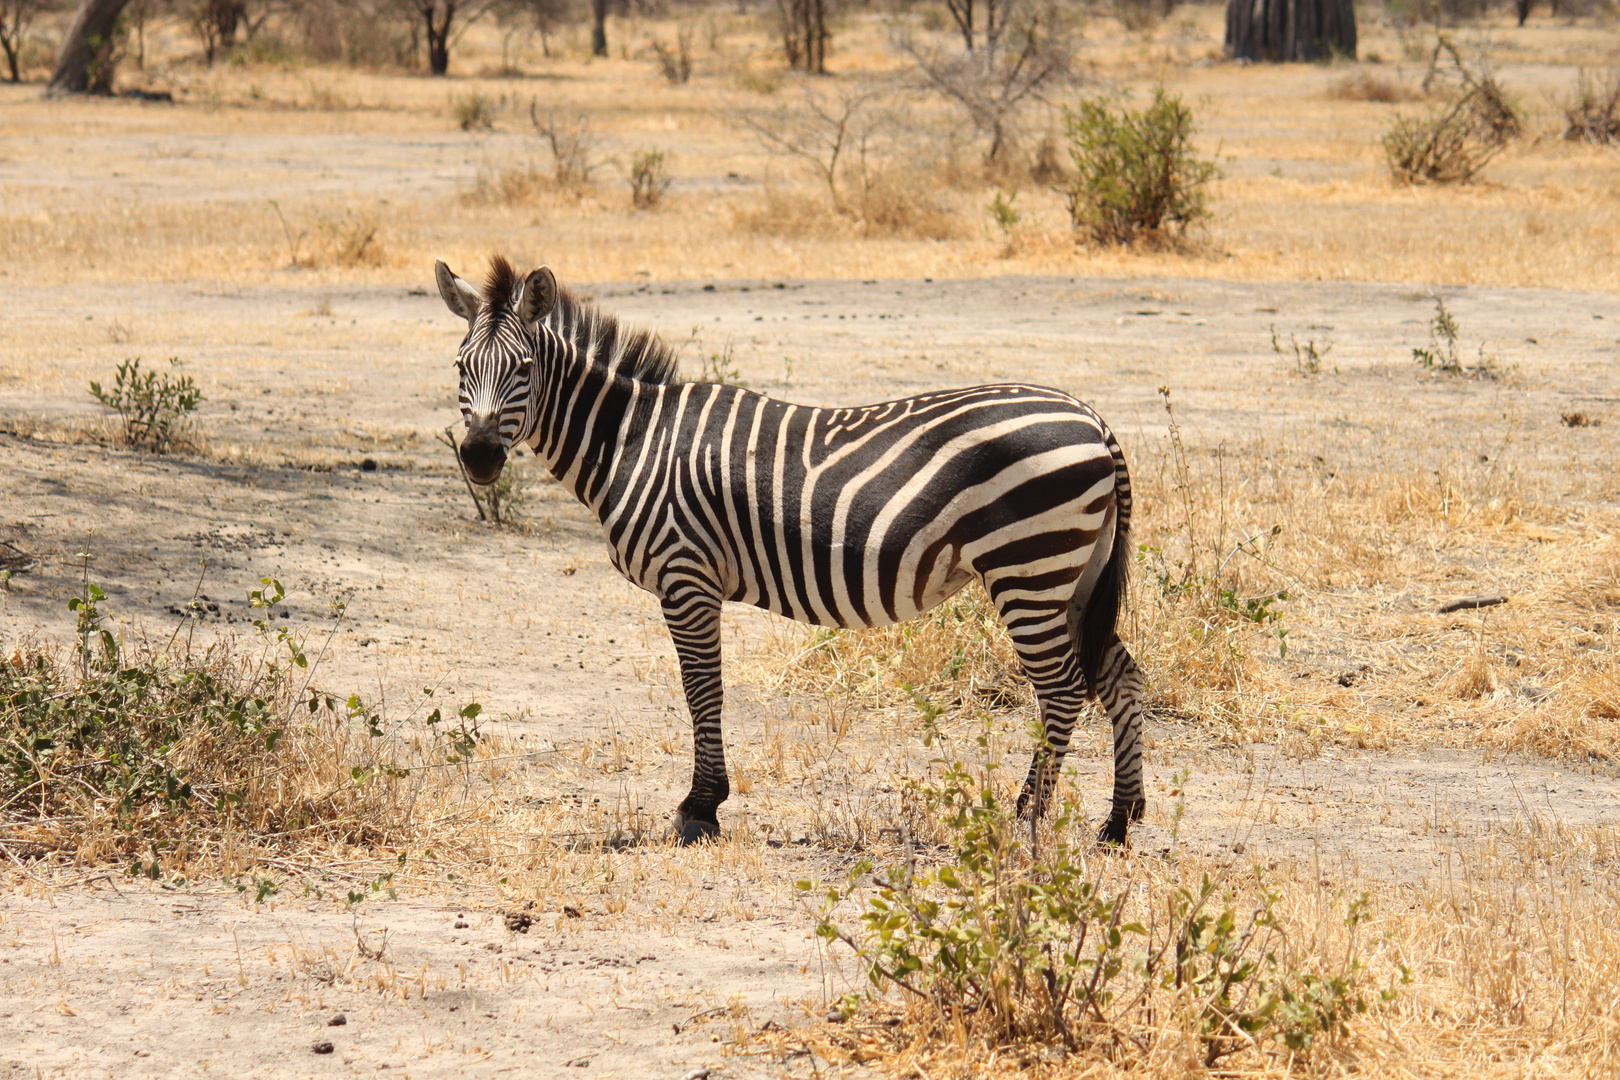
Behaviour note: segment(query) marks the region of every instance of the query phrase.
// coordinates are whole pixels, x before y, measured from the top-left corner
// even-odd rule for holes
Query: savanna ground
[[[1082,92],[1168,84],[1196,104],[1204,150],[1221,158],[1211,223],[1178,248],[1077,247],[1059,197],[1004,170],[987,179],[957,117],[924,97],[886,149],[887,214],[835,215],[814,178],[764,151],[735,117],[796,100],[758,21],[717,9],[702,17],[691,83],[666,86],[642,50],[673,24],[614,20],[615,58],[586,63],[577,35],[499,77],[494,35],[470,33],[446,80],[291,63],[199,67],[176,32],[153,37],[151,70],[126,81],[176,92],[178,105],[40,100],[38,86],[0,87],[0,416],[4,649],[14,669],[42,651],[77,667],[71,599],[93,581],[126,658],[163,652],[279,688],[270,712],[290,716],[312,687],[357,700],[288,725],[246,825],[206,828],[160,806],[132,820],[99,800],[4,807],[0,1058],[15,1075],[319,1075],[401,1068],[409,1075],[731,1075],[1199,1072],[1205,1055],[1167,1013],[1144,1049],[992,1047],[895,1003],[827,1023],[828,1004],[864,983],[843,946],[821,947],[795,880],[841,882],[857,859],[939,861],[951,836],[919,814],[909,786],[960,758],[1006,795],[1025,768],[1030,701],[972,595],[909,628],[830,636],[728,608],[728,750],[735,780],[721,843],[683,851],[660,839],[691,762],[684,710],[656,604],[612,573],[587,513],[521,460],[512,524],[480,523],[439,433],[456,419],[451,359],[459,330],[431,288],[434,256],[473,277],[491,251],[550,265],[610,310],[683,342],[686,367],[801,401],[836,405],[1007,377],[1072,388],[1111,419],[1135,470],[1140,551],[1125,630],[1150,677],[1150,810],[1127,852],[1083,856],[1102,886],[1146,898],[1209,874],[1242,910],[1262,886],[1275,892],[1290,965],[1350,970],[1377,1003],[1306,1054],[1265,1043],[1229,1072],[1614,1076],[1620,1068],[1620,837],[1616,390],[1616,162],[1611,149],[1564,143],[1558,106],[1583,66],[1614,63],[1620,32],[1594,18],[1467,30],[1527,110],[1527,132],[1465,188],[1397,187],[1382,168],[1378,138],[1404,105],[1344,99],[1338,87],[1363,72],[1415,96],[1426,40],[1364,11],[1362,65],[1244,68],[1216,63],[1220,10],[1194,6],[1141,30],[1096,13],[1084,23]],[[183,446],[161,456],[124,448],[86,387],[137,354],[149,367],[175,355],[207,396]],[[591,183],[560,189],[527,117],[530,100],[590,120],[599,168]],[[835,86],[901,69],[882,20],[851,19],[835,40]],[[1100,817],[1111,772],[1107,740],[1095,724],[1079,736],[1063,787]],[[1472,378],[1421,369],[1437,298],[1455,315]],[[664,150],[675,182],[659,208],[634,211],[623,173],[636,152]],[[1022,187],[1010,236],[984,210],[994,193]],[[279,620],[248,602],[264,576],[287,586]],[[453,117],[480,94],[494,129],[462,132]],[[1440,613],[1448,602],[1489,593],[1505,604]],[[289,670],[285,626],[311,666]]]

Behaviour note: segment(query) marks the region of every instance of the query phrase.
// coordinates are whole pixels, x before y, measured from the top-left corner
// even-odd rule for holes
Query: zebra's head
[[[504,258],[493,258],[488,279],[481,291],[453,273],[443,261],[436,261],[436,279],[442,297],[451,311],[467,320],[468,330],[455,359],[459,374],[459,401],[467,432],[458,452],[470,478],[480,485],[498,480],[510,448],[530,436],[535,422],[530,406],[531,386],[537,377],[538,323],[550,313],[557,297],[557,283],[549,268],[541,267],[520,278]]]

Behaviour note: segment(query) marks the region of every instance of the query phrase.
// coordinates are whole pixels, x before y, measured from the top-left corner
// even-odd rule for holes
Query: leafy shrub
[[[126,445],[161,453],[171,449],[187,419],[205,398],[188,375],[172,377],[168,374],[150,370],[141,372],[139,357],[124,361],[116,370],[112,389],[104,391],[98,381],[89,384],[91,394],[102,404],[119,415],[122,425],[122,438]],[[170,357],[169,363],[173,369],[181,365],[177,357]]]
[[[1065,109],[1066,134],[1075,174],[1062,187],[1074,227],[1098,243],[1121,244],[1143,239],[1168,239],[1184,233],[1186,228],[1208,218],[1206,186],[1220,174],[1214,163],[1197,159],[1190,141],[1196,130],[1190,108],[1177,96],[1160,87],[1147,109],[1135,110],[1103,100],[1082,101],[1075,110]]]
[[[1396,179],[1409,183],[1468,183],[1501,150],[1503,143],[1487,135],[1477,122],[1473,110],[1473,94],[1469,92],[1442,109],[1430,111],[1426,116],[1399,116],[1382,140],[1386,160]]]
[[[1609,144],[1620,140],[1620,69],[1615,69],[1604,80],[1585,70],[1580,72],[1576,96],[1563,106],[1567,123],[1564,135],[1565,140]]]
[[[131,871],[159,877],[159,861],[202,859],[217,869],[225,836],[244,855],[258,844],[278,849],[315,842],[370,843],[411,836],[417,796],[413,770],[463,762],[474,746],[479,705],[471,703],[446,720],[437,709],[425,718],[431,737],[402,747],[386,733],[383,719],[356,696],[345,701],[308,685],[313,663],[296,634],[273,623],[286,592],[271,578],[249,596],[263,649],[255,656],[219,644],[196,656],[188,647],[159,649],[122,645],[105,626],[105,592],[87,578],[68,606],[77,615],[76,664],[70,666],[45,650],[19,650],[0,662],[0,802],[11,819],[32,823],[9,841],[16,852],[40,856],[60,854],[91,862],[137,860]]]
[[[1120,1056],[1147,1051],[1154,1039],[1196,1039],[1206,1067],[1271,1042],[1302,1056],[1345,1035],[1350,1019],[1369,1008],[1359,984],[1354,938],[1366,901],[1351,901],[1344,914],[1349,944],[1338,962],[1305,963],[1276,909],[1281,897],[1260,879],[1247,900],[1205,876],[1197,885],[1165,882],[1153,894],[1134,876],[1118,881],[1066,837],[1086,834],[1073,801],[1064,805],[1040,853],[1030,826],[999,799],[986,775],[974,776],[956,762],[937,781],[913,784],[908,795],[946,828],[953,856],[938,866],[918,870],[911,859],[876,875],[878,883],[853,931],[837,924],[831,914],[873,867],[863,860],[851,872],[846,886],[825,891],[817,933],[855,949],[875,992],[896,988],[909,1000],[911,1020],[931,1036],[998,1047],[1031,1041],[1060,1042],[1071,1051],[1099,1045]],[[816,886],[800,880],[798,889],[812,895]]]
[[[633,206],[640,209],[649,209],[661,202],[673,180],[666,166],[666,155],[658,149],[636,152],[632,159],[629,182],[631,187]]]

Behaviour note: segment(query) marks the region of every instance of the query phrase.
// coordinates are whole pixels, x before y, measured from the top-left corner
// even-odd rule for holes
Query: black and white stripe
[[[720,603],[737,600],[823,627],[879,626],[908,619],[943,601],[977,576],[995,603],[1040,702],[1047,748],[1036,756],[1018,803],[1021,813],[1043,810],[1086,697],[1097,696],[1114,727],[1114,804],[1101,836],[1119,842],[1142,812],[1140,673],[1114,630],[1129,560],[1130,480],[1120,447],[1096,411],[1062,391],[1017,383],[936,392],[870,406],[830,409],[789,404],[731,385],[678,382],[673,352],[647,331],[629,331],[559,288],[546,267],[522,277],[497,258],[481,291],[437,263],[440,293],[470,327],[458,354],[461,407],[469,429],[460,452],[471,476],[483,484],[497,478],[509,448],[523,442],[600,519],[618,571],[660,598],[678,655],[695,736],[692,789],[679,807],[686,839],[717,831],[716,807],[729,795],[721,736]]]

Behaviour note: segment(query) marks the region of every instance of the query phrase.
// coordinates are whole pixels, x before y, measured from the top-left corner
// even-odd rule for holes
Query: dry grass
[[[1136,460],[1137,513],[1132,539],[1142,547],[1122,628],[1150,679],[1150,705],[1168,716],[1196,717],[1199,731],[1235,745],[1294,741],[1312,752],[1327,744],[1358,748],[1430,743],[1552,757],[1574,763],[1619,763],[1620,555],[1611,536],[1617,520],[1584,515],[1578,531],[1564,531],[1569,511],[1537,502],[1518,480],[1480,467],[1466,474],[1415,475],[1383,470],[1336,476],[1272,450],[1197,452],[1167,439],[1159,455]],[[851,698],[859,709],[909,712],[919,698],[946,710],[938,725],[960,731],[982,713],[1026,706],[1030,696],[1004,633],[982,593],[974,589],[913,623],[872,631],[787,632],[760,663],[773,687]],[[1511,594],[1506,606],[1441,615],[1435,609],[1460,591],[1452,578],[1463,561],[1490,565]],[[1566,542],[1583,534],[1610,537],[1572,550]]]
[[[1362,67],[1351,74],[1344,76],[1330,85],[1327,96],[1332,100],[1383,103],[1398,103],[1420,100],[1423,94],[1384,75]]]
[[[434,256],[468,259],[510,245],[514,223],[544,228],[550,260],[571,280],[782,276],[810,264],[825,276],[965,276],[991,272],[1178,274],[1249,279],[1326,278],[1616,288],[1610,240],[1616,201],[1601,151],[1545,141],[1515,147],[1490,164],[1491,188],[1427,200],[1391,187],[1375,165],[1387,110],[1382,104],[1330,96],[1345,76],[1308,68],[1192,68],[1182,56],[1218,49],[1219,11],[1199,8],[1144,36],[1102,18],[1087,25],[1081,60],[1138,91],[1160,80],[1197,106],[1201,149],[1232,161],[1213,193],[1212,258],[1200,253],[1075,250],[1060,198],[1035,184],[1019,200],[1024,242],[1011,260],[983,216],[994,186],[980,176],[949,198],[927,170],[915,170],[909,187],[857,217],[870,227],[849,230],[800,225],[753,227],[764,180],[787,202],[810,197],[816,185],[725,120],[733,97],[771,97],[768,81],[736,90],[734,71],[756,71],[769,28],[733,19],[687,85],[670,87],[649,61],[516,56],[522,70],[547,74],[544,99],[562,116],[587,115],[607,164],[601,185],[616,187],[633,150],[651,145],[675,154],[677,214],[637,215],[622,199],[547,200],[535,174],[551,160],[520,111],[495,112],[493,133],[463,134],[447,113],[444,87],[424,79],[343,69],[225,66],[209,71],[171,70],[184,105],[158,111],[127,102],[46,103],[32,87],[0,88],[14,140],[0,219],[0,252],[41,281],[219,278],[250,285],[296,261],[321,281],[415,283]],[[1612,28],[1583,24],[1565,29],[1537,26],[1485,44],[1497,70],[1529,103],[1569,97],[1579,71],[1613,43]],[[920,161],[974,160],[976,149],[961,142],[961,119],[939,102],[917,104],[905,134]],[[839,31],[838,62],[845,73],[889,71],[898,65],[882,21],[854,17]],[[378,226],[373,240],[356,251],[353,232],[294,260],[266,199],[275,197],[312,247],[348,213]],[[274,178],[283,158],[296,168],[339,166],[319,196]],[[499,57],[496,36],[475,25],[461,47],[466,71]],[[509,82],[471,78],[458,82],[455,96],[517,101]],[[237,140],[242,156],[199,158],[192,140],[218,135]],[[31,135],[71,141],[75,173],[28,143]],[[669,23],[628,20],[623,27],[631,42],[673,35]],[[1366,67],[1349,77],[1357,83],[1402,85],[1401,71]],[[1380,28],[1370,28],[1366,51],[1399,56]],[[308,150],[253,142],[267,125]],[[62,198],[92,177],[96,200]],[[407,167],[422,182],[395,186],[387,179]],[[106,136],[112,129],[141,142],[139,153]],[[443,155],[445,163],[424,174],[419,154]],[[1052,125],[1032,114],[1031,132]]]

